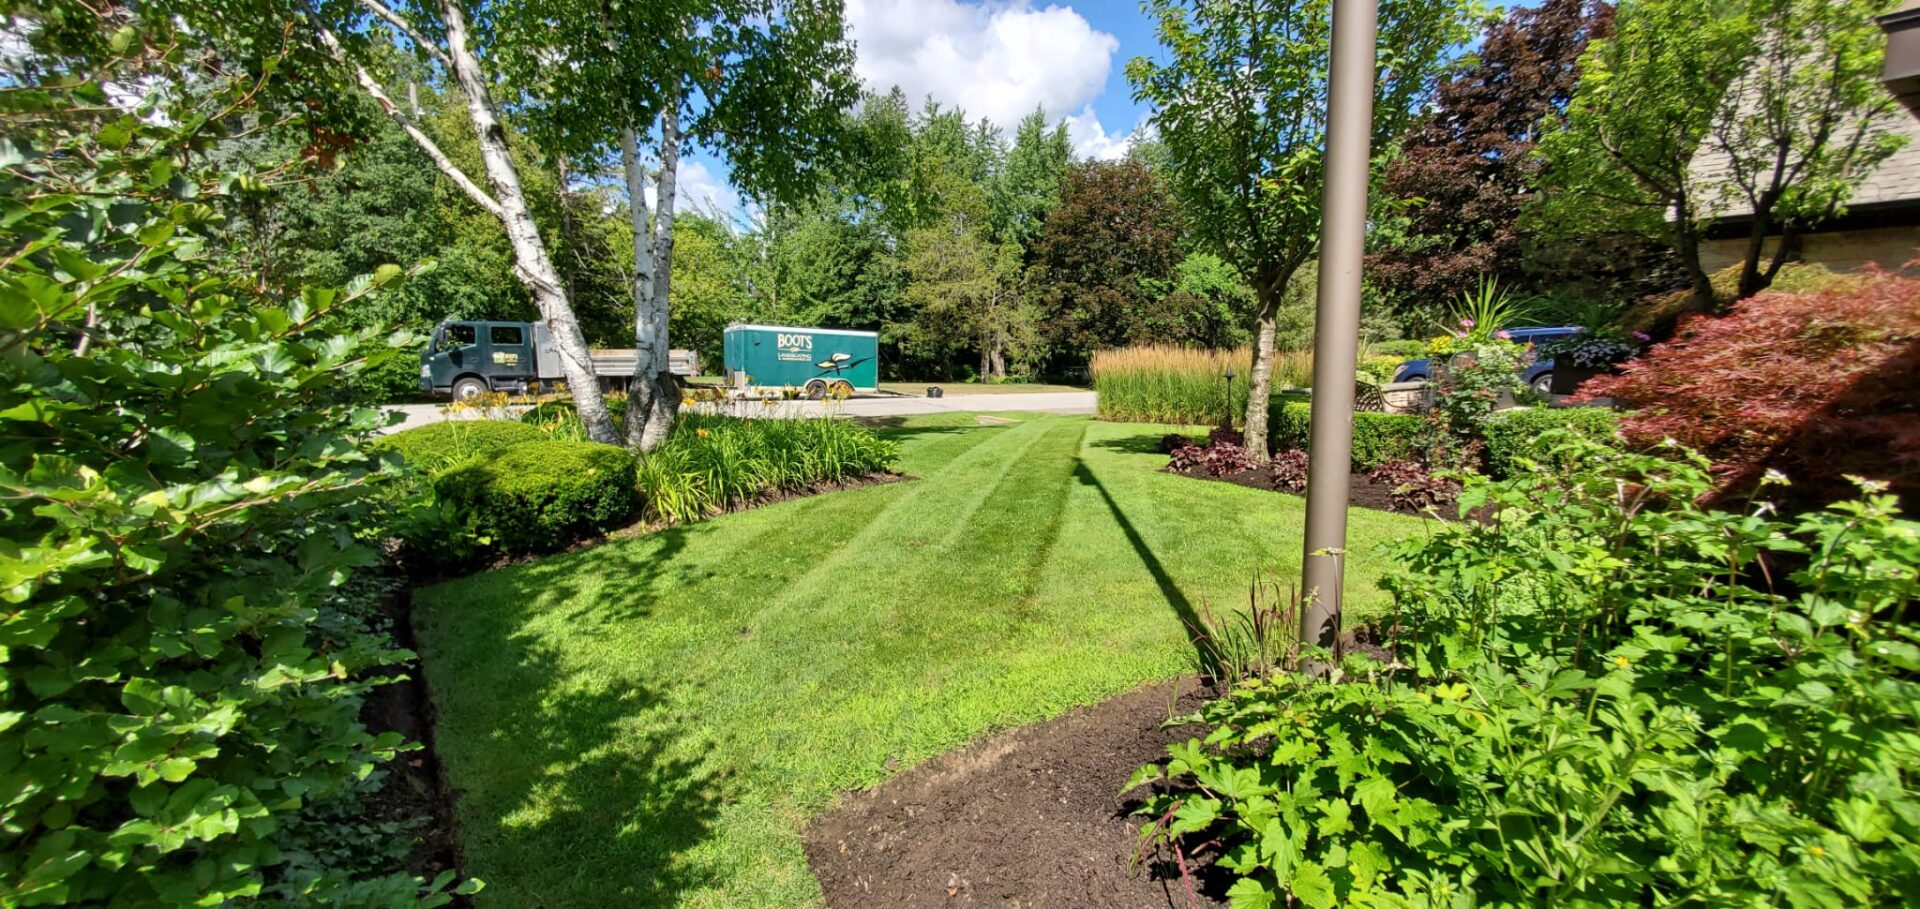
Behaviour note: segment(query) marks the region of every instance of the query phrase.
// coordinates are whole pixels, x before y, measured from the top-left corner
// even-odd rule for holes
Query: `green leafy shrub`
[[[1352,469],[1357,472],[1366,471],[1392,461],[1420,459],[1425,449],[1426,422],[1418,415],[1369,412],[1356,412],[1353,416]],[[1307,448],[1310,422],[1311,406],[1309,402],[1276,397],[1270,406],[1269,420],[1272,448],[1277,451]]]
[[[1141,768],[1128,788],[1170,777],[1174,788],[1148,796],[1146,841],[1218,842],[1235,906],[1330,906],[1876,905],[1902,903],[1920,884],[1920,637],[1907,614],[1920,591],[1920,524],[1900,519],[1883,487],[1865,483],[1865,497],[1793,519],[1705,510],[1693,503],[1714,485],[1704,459],[1630,454],[1560,430],[1557,440],[1590,469],[1559,477],[1530,472],[1500,482],[1470,477],[1461,504],[1495,508],[1499,521],[1445,523],[1393,553],[1404,569],[1384,582],[1395,598],[1393,665],[1350,658],[1324,677],[1288,673],[1248,684],[1202,710],[1211,733],[1170,748],[1170,762]]]
[[[1152,422],[1182,424],[1219,424],[1244,410],[1252,359],[1251,349],[1213,350],[1154,345],[1100,351],[1092,360],[1091,371],[1100,419],[1127,422]],[[1236,374],[1231,402],[1225,373],[1230,369]]]
[[[1427,355],[1427,342],[1417,339],[1404,339],[1389,341],[1375,342],[1369,345],[1368,349],[1377,356],[1398,358],[1400,362],[1410,359],[1422,358]]]
[[[887,472],[898,459],[898,446],[853,422],[828,418],[806,419],[751,419],[687,413],[680,417],[670,438],[658,448],[642,456],[637,466],[637,481],[646,518],[674,523],[694,521],[776,493],[802,492],[826,484]]]
[[[573,542],[621,527],[631,519],[636,507],[634,458],[623,448],[595,443],[544,439],[522,443],[470,459],[437,475],[432,482],[435,496],[460,516],[465,535],[485,548],[513,556],[557,550]]]
[[[357,541],[370,519],[368,490],[383,479],[380,466],[353,443],[380,423],[377,411],[342,403],[354,379],[406,353],[409,338],[341,327],[338,315],[402,276],[393,266],[340,288],[263,286],[258,262],[225,246],[224,219],[243,204],[272,200],[263,176],[209,150],[231,130],[266,121],[259,71],[203,52],[165,16],[113,10],[100,22],[82,5],[65,5],[59,24],[32,40],[88,42],[99,57],[41,55],[0,93],[6,136],[0,140],[0,347],[0,488],[0,664],[0,788],[6,792],[0,835],[0,905],[233,906],[264,897],[310,906],[351,890],[369,896],[354,905],[443,905],[448,875],[429,885],[401,871],[381,833],[368,827],[358,855],[320,855],[289,834],[319,804],[333,803],[404,746],[397,734],[374,734],[359,720],[363,698],[409,656],[341,603],[377,554]],[[139,108],[108,96],[104,84],[154,91]],[[10,27],[34,31],[34,5],[25,6]]]
[[[447,420],[389,434],[370,442],[369,450],[379,453],[390,452],[398,454],[409,467],[431,472],[473,457],[485,455],[519,444],[548,438],[539,428],[525,423],[505,420]]]
[[[1564,455],[1556,456],[1553,441],[1558,436],[1548,436],[1553,430],[1568,430],[1586,439],[1598,442],[1612,439],[1618,431],[1619,419],[1611,410],[1595,407],[1535,407],[1511,409],[1490,414],[1481,424],[1489,473],[1496,478],[1507,477],[1523,469],[1523,461],[1532,461],[1551,471],[1577,470],[1580,465],[1570,462]]]

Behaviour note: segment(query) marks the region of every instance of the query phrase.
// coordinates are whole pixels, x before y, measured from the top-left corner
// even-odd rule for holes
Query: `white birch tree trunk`
[[[614,445],[620,440],[605,405],[584,336],[532,214],[479,62],[468,46],[467,22],[458,0],[442,0],[439,4],[446,30],[448,67],[466,100],[468,113],[498,209],[495,213],[504,226],[515,255],[514,273],[529,291],[557,346],[562,370],[589,438]]]
[[[647,178],[639,153],[639,135],[630,127],[621,132],[622,159],[628,195],[634,246],[634,273],[632,291],[635,303],[635,373],[628,400],[627,445],[638,451],[649,451],[663,442],[670,432],[678,403],[678,389],[670,373],[666,337],[667,299],[658,289],[657,273],[671,266],[658,260],[653,232],[659,216],[651,217],[645,197]]]
[[[652,230],[647,229],[645,173],[639,164],[639,137],[630,128],[620,136],[620,155],[626,163],[626,181],[634,215],[634,384],[626,402],[626,445],[640,452],[650,452],[674,430],[674,417],[680,416],[680,383],[669,368],[666,329],[674,271],[674,195],[680,182],[680,102],[675,97],[660,115],[660,175],[656,182]],[[650,260],[641,268],[641,258]]]

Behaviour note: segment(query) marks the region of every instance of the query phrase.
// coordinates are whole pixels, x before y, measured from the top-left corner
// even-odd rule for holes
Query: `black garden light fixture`
[[[1223,376],[1226,384],[1225,415],[1225,425],[1227,429],[1233,429],[1233,417],[1234,409],[1232,399],[1232,387],[1235,374],[1234,368],[1230,365],[1226,368]]]

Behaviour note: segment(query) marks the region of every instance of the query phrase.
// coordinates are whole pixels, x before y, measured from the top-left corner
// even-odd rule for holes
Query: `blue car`
[[[1579,333],[1581,329],[1575,326],[1558,326],[1508,329],[1509,339],[1532,348],[1542,343],[1570,336]],[[1548,394],[1551,386],[1554,363],[1550,360],[1535,360],[1522,372],[1522,379],[1536,392],[1543,395]],[[1432,378],[1431,360],[1427,358],[1405,361],[1395,373],[1395,382],[1425,381]]]

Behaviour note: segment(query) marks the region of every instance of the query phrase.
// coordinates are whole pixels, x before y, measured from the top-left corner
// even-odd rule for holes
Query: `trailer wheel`
[[[850,382],[843,380],[837,380],[830,384],[829,394],[836,400],[845,400],[852,396],[854,389]]]
[[[803,396],[809,400],[820,400],[826,396],[828,389],[826,381],[817,378],[807,381],[803,387]]]
[[[452,398],[457,403],[471,403],[488,393],[490,389],[482,379],[470,375],[456,380],[452,388]]]

